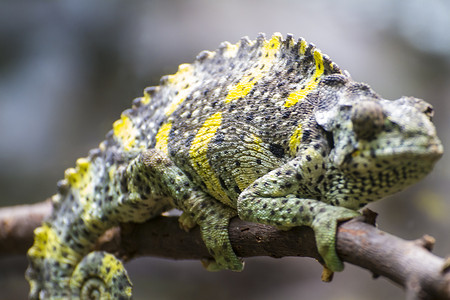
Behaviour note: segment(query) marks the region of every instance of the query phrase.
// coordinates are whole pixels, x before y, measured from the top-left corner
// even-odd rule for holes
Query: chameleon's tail
[[[121,262],[112,255],[104,252],[92,252],[83,258],[82,255],[66,245],[58,242],[59,238],[49,224],[45,223],[35,230],[35,241],[33,246],[28,252],[28,256],[30,264],[26,272],[26,277],[31,287],[29,297],[31,299],[126,299],[131,298],[131,284],[126,272]]]
[[[75,269],[70,282],[71,293],[73,298],[80,299],[131,299],[132,289],[132,285],[121,262],[112,255],[105,252],[91,252],[79,263]]]
[[[91,159],[78,159],[76,169],[66,169],[65,179],[58,184],[59,191],[53,198],[53,214],[35,232],[35,242],[28,252],[29,266],[26,275],[31,287],[30,299],[69,299],[73,297],[78,299],[84,295],[90,296],[105,292],[105,299],[116,299],[111,295],[120,295],[119,299],[126,299],[130,297],[131,285],[122,264],[111,255],[98,252],[91,253],[94,244],[105,231],[121,222],[142,222],[153,215],[157,215],[168,207],[168,203],[163,196],[157,197],[152,194],[153,189],[149,188],[150,182],[143,184],[141,178],[153,178],[148,174],[140,174],[147,171],[147,167],[138,156],[123,168],[104,171],[103,164],[94,164]]]

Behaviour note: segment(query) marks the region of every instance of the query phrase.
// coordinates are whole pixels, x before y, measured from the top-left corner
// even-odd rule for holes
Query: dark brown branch
[[[38,227],[46,216],[50,214],[51,208],[51,204],[49,200],[32,205],[21,205],[17,206],[0,208],[0,256],[19,254],[24,254],[31,247],[33,240],[33,230]]]
[[[450,259],[445,260],[430,253],[434,240],[427,236],[415,241],[406,241],[382,231],[359,220],[355,220],[339,225],[337,240],[337,251],[341,258],[345,261],[369,270],[374,274],[386,277],[406,288],[408,299],[450,299]],[[195,228],[189,233],[180,230],[176,217],[160,217],[142,224],[124,224],[107,232],[98,242],[97,248],[111,252],[126,260],[141,256],[156,256],[177,259],[202,259],[210,257],[201,239],[199,229]],[[270,226],[247,222],[234,218],[230,225],[230,239],[237,254],[242,257],[261,256],[281,257],[288,256],[305,256],[320,259],[315,246],[313,230],[306,227],[300,227],[287,231],[282,231]],[[50,211],[50,204],[46,202],[31,206],[24,206],[0,209],[0,255],[17,254],[24,254],[32,243],[32,231]]]

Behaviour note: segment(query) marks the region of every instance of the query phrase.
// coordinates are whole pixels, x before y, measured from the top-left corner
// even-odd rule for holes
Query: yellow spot
[[[69,168],[65,170],[65,178],[68,182],[70,186],[76,187],[80,181],[80,176],[76,171],[74,168]]]
[[[361,152],[360,150],[356,150],[350,155],[353,157],[355,157],[360,156]]]
[[[253,134],[252,135],[253,139],[252,150],[255,152],[261,153],[262,152],[261,150],[261,146],[260,146],[262,142],[262,139],[259,137]]]
[[[181,80],[182,81],[184,80],[184,76],[185,78],[192,70],[192,66],[189,64],[185,63],[180,65],[179,64],[178,70],[175,74],[171,75],[169,75],[168,80],[169,83],[176,83]]]
[[[89,168],[90,164],[89,160],[86,158],[79,158],[76,162],[76,166],[78,170],[79,173],[83,175],[83,174],[87,173]]]
[[[295,156],[296,155],[298,146],[301,144],[302,136],[302,125],[300,122],[299,124],[295,130],[290,138],[289,144],[290,154],[291,156]]]
[[[117,168],[116,165],[112,165],[109,169],[108,173],[109,177],[109,180],[112,182],[114,178],[115,172]]]
[[[215,198],[228,205],[232,205],[231,201],[222,188],[218,179],[210,165],[207,157],[208,149],[208,145],[215,135],[216,132],[221,125],[222,117],[222,112],[217,112],[207,119],[197,133],[192,142],[189,152],[192,166],[197,173],[201,178],[205,184],[210,194]]]
[[[144,95],[141,99],[141,103],[145,105],[150,103],[151,99],[151,94],[152,96],[155,92],[159,91],[159,87],[157,86],[152,86],[154,87],[149,87],[145,89],[144,90]]]
[[[35,240],[33,246],[29,249],[28,254],[30,257],[42,259],[49,258],[62,264],[68,264],[72,265],[80,260],[81,255],[66,245],[62,244],[60,239],[55,230],[48,225],[45,222],[42,226],[37,228],[34,232],[35,236]]]
[[[303,39],[301,39],[300,42],[299,51],[299,55],[304,55],[306,52],[307,44],[305,40]]]
[[[137,130],[128,116],[122,114],[120,119],[114,122],[113,125],[113,130],[114,134],[122,143],[125,151],[128,151],[132,149],[135,144],[135,138],[137,135]]]
[[[99,149],[103,152],[106,151],[106,147],[107,149],[106,144],[103,140],[99,145]]]
[[[167,117],[172,114],[183,101],[184,101],[191,91],[189,83],[188,84],[189,80],[192,76],[193,69],[192,65],[188,64],[181,64],[178,69],[177,73],[169,76],[168,79],[168,83],[174,85],[174,89],[179,93],[174,96],[172,100],[165,113]]]
[[[89,175],[91,163],[90,162],[87,158],[81,158],[77,160],[76,164],[76,168],[68,168],[65,172],[65,178],[72,187],[76,188],[80,188],[86,186],[88,182],[90,177]]]
[[[295,43],[294,39],[290,38],[292,39],[289,39],[289,46],[288,44],[289,48],[292,48],[295,44]]]
[[[235,57],[239,49],[239,43],[235,44],[231,44],[227,42],[224,44],[226,45],[226,49],[223,54],[225,56],[223,57],[231,58]]]
[[[281,45],[281,39],[279,35],[275,35],[268,41],[264,41],[264,44],[262,48],[262,53],[261,57],[256,65],[248,71],[248,74],[243,76],[238,83],[233,86],[229,89],[228,93],[225,99],[225,103],[228,103],[234,100],[245,97],[251,90],[256,83],[269,71],[272,66]]]
[[[100,271],[103,276],[101,276],[107,284],[112,282],[112,280],[115,276],[120,275],[120,274],[125,272],[123,265],[112,255],[108,253],[106,253],[101,264],[101,268]]]
[[[159,129],[156,135],[156,143],[155,148],[160,150],[164,152],[166,154],[168,154],[168,145],[169,135],[172,125],[172,123],[164,123]]]
[[[323,57],[320,51],[316,50],[314,52],[315,66],[316,66],[314,74],[306,84],[302,84],[303,87],[291,93],[286,101],[284,105],[286,107],[290,107],[294,105],[307,96],[310,92],[316,88],[320,80],[319,79],[323,74],[324,72]]]
[[[148,94],[144,94],[144,98],[143,96],[141,103],[142,101],[142,104],[149,104],[150,102],[150,96]]]

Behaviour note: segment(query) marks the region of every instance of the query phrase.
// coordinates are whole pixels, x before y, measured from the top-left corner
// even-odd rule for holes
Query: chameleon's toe
[[[215,259],[202,259],[201,262],[203,266],[206,270],[211,272],[215,272],[227,269],[234,271],[242,271],[243,267],[243,263],[242,261],[240,265],[238,261],[233,269],[228,266],[223,267],[225,266],[223,264],[219,264]]]
[[[239,258],[237,256],[232,248],[229,238],[228,231],[229,218],[223,218],[221,219],[214,219],[210,222],[206,222],[200,225],[202,237],[211,255],[213,256],[214,260],[207,260],[202,262],[206,269],[210,271],[217,271],[225,269],[236,271],[242,271],[244,266],[243,261]]]
[[[334,272],[329,269],[325,266],[324,265],[321,277],[321,280],[324,282],[331,282],[333,278]]]
[[[357,216],[360,214],[357,212],[340,207],[333,207],[335,208],[317,216],[316,217],[312,224],[315,234],[316,242],[319,253],[324,261],[327,269],[332,272],[338,272],[344,270],[344,264],[338,256],[336,252],[336,235],[338,222],[348,220]]]
[[[71,286],[72,297],[76,299],[131,299],[132,285],[124,268],[121,262],[112,255],[105,252],[91,252],[78,264],[73,273],[70,284]]]
[[[214,233],[210,231],[206,230],[202,230],[202,235],[206,245],[210,253],[214,258],[214,260],[203,260],[202,263],[205,268],[209,271],[218,271],[227,269],[234,271],[242,271],[244,266],[243,261],[237,257],[232,248],[230,242],[228,238],[228,231],[223,234],[219,232]]]
[[[178,219],[179,224],[181,229],[182,229],[187,232],[188,232],[197,225],[197,224],[194,218],[193,218],[187,213],[183,212]]]

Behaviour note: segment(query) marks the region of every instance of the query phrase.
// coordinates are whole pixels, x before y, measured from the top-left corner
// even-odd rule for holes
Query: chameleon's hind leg
[[[163,194],[170,196],[173,206],[183,211],[180,221],[180,225],[185,229],[189,229],[196,224],[200,226],[202,237],[211,255],[214,257],[215,261],[207,264],[207,270],[213,270],[228,269],[236,271],[242,270],[243,264],[241,260],[237,257],[232,248],[229,240],[228,231],[229,220],[237,214],[235,210],[220,202],[204,192],[187,177],[185,173],[180,169],[162,152],[156,149],[150,149],[141,155],[141,162],[150,169],[156,176],[153,178],[163,190]]]

